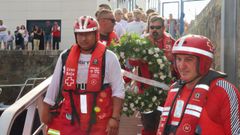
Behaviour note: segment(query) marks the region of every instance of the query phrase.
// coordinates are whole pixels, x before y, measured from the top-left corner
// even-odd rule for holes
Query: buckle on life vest
[[[54,116],[56,116],[60,114],[60,109],[62,105],[62,101],[56,104],[50,108],[50,113]]]
[[[76,84],[76,89],[85,90],[86,90],[86,85],[87,87],[86,83],[82,83],[80,84]]]
[[[86,89],[86,84],[84,83],[80,84],[77,84],[77,87],[75,92],[74,90],[74,94],[83,94],[94,93],[96,92],[88,91]],[[99,91],[96,91],[98,92],[102,91],[106,89],[111,85],[108,83],[105,84],[104,83]],[[80,89],[83,88],[85,89]]]

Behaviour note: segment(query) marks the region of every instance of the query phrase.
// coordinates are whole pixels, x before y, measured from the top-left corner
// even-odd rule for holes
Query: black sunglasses
[[[162,28],[162,26],[150,26],[150,29],[157,29],[158,30]]]

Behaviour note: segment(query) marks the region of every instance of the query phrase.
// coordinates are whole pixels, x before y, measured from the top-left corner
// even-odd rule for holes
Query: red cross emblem
[[[74,84],[74,79],[71,77],[67,77],[66,81],[65,79],[65,84],[67,84],[67,86],[70,86]]]

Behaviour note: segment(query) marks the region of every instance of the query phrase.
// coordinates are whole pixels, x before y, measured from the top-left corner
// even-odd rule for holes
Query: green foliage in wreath
[[[168,85],[171,83],[172,78],[170,70],[170,63],[165,56],[163,51],[158,48],[158,47],[154,45],[146,38],[142,38],[135,34],[125,34],[125,35],[121,37],[119,44],[114,44],[109,47],[109,49],[113,51],[118,57],[122,67],[125,67],[128,59],[140,59],[144,62],[148,63],[149,67],[149,71],[153,74],[153,80],[158,81],[164,83]],[[166,91],[164,91],[160,88],[157,88],[152,86],[145,90],[143,94],[138,94],[138,92],[134,90],[131,89],[129,85],[125,87],[126,93],[125,100],[123,108],[123,114],[129,116],[133,115],[135,111],[147,112],[156,109],[164,100],[165,102],[166,95]]]

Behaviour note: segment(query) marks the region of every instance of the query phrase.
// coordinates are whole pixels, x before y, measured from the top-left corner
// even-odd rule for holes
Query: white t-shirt
[[[0,25],[0,35],[7,35],[6,29],[8,28],[4,25]]]
[[[138,21],[134,21],[129,23],[128,24],[126,28],[126,32],[129,33],[135,33],[139,35],[139,36],[143,34],[143,33],[146,28],[146,24],[145,23],[141,21],[137,22]]]
[[[122,36],[126,33],[125,28],[119,23],[117,21],[114,27],[114,30],[116,33],[119,39],[120,37],[121,39],[121,35]]]
[[[124,83],[123,78],[121,72],[121,68],[118,60],[116,55],[111,51],[107,49],[106,53],[105,68],[105,73],[104,84],[109,83],[112,89],[112,96],[118,97],[119,98],[124,99],[125,94],[124,89]],[[52,80],[48,88],[44,101],[46,103],[53,106],[55,104],[55,100],[58,94],[60,85],[60,81],[62,66],[62,61],[61,57],[64,52],[66,52],[67,51],[63,51],[60,55],[59,57],[54,71]],[[77,81],[76,79],[77,84],[85,83],[87,82],[88,72],[89,62],[91,58],[91,54],[80,54],[78,65]]]

